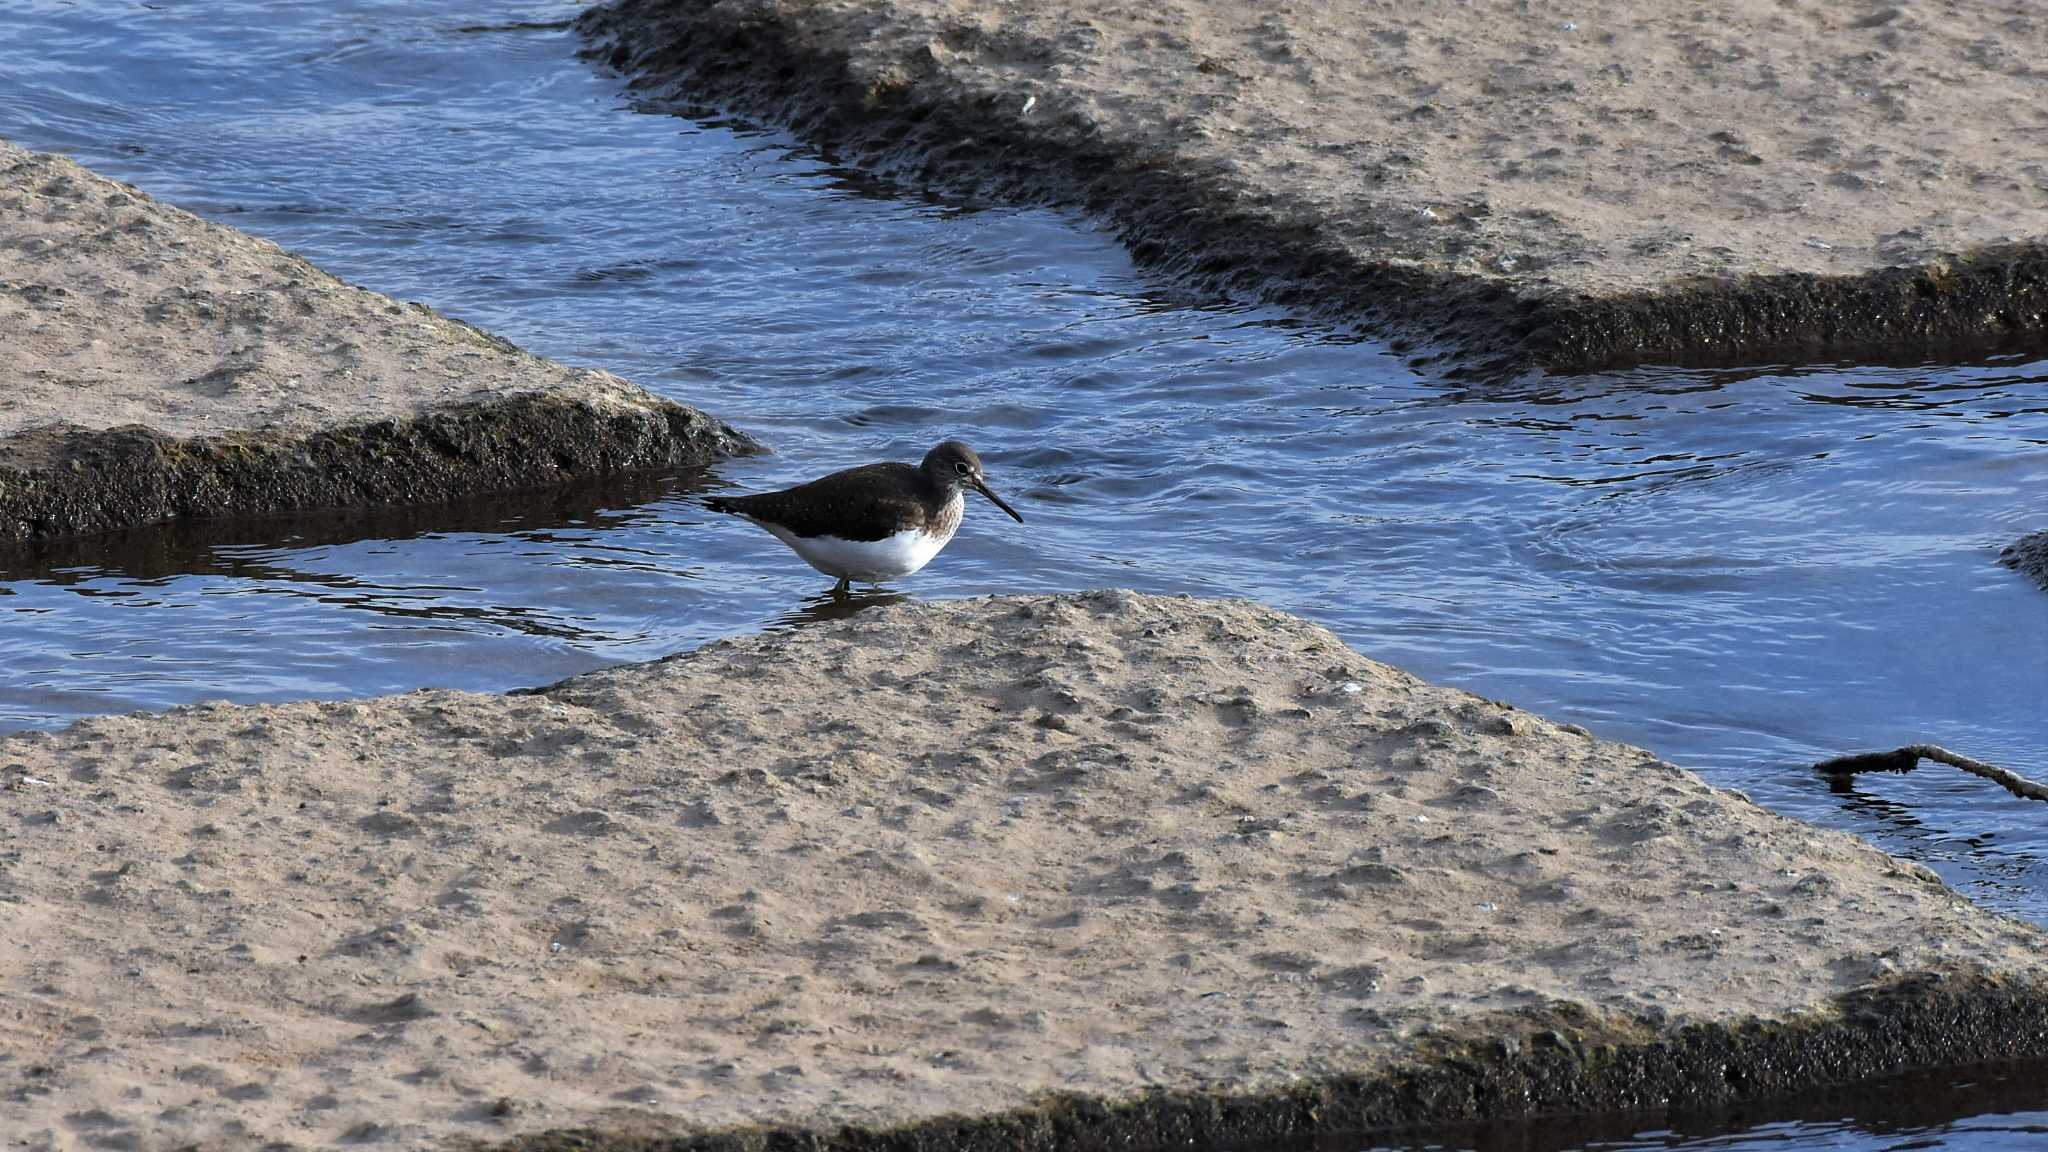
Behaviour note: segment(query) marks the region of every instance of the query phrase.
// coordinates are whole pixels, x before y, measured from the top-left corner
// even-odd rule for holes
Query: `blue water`
[[[600,365],[734,420],[777,452],[693,476],[424,512],[158,529],[0,558],[0,726],[56,726],[80,715],[200,700],[365,695],[429,685],[505,689],[824,615],[823,580],[763,533],[695,507],[701,486],[768,487],[877,457],[913,458],[945,435],[975,443],[1027,526],[975,506],[959,540],[897,594],[938,597],[1107,585],[1254,597],[1323,621],[1368,655],[1653,749],[1783,812],[1855,832],[1927,864],[1986,904],[2048,923],[2048,822],[2039,808],[1940,767],[1833,791],[1804,765],[1846,750],[1929,741],[2048,777],[2048,597],[1993,562],[1998,547],[2048,519],[2048,364],[2010,356],[1968,366],[1657,369],[1476,387],[1419,374],[1377,345],[1254,307],[1191,301],[1132,266],[1110,237],[1048,210],[968,209],[879,186],[769,129],[635,112],[618,82],[578,60],[565,29],[463,30],[574,15],[575,3],[130,4],[0,0],[0,136],[78,159],[200,213],[275,239],[347,279],[436,307],[563,360]],[[1864,1137],[1799,1147],[1892,1148]],[[1957,1128],[1952,1147],[2004,1147]]]

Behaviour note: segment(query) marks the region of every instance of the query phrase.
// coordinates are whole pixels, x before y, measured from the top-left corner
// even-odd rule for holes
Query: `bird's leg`
[[[850,590],[850,579],[843,576],[832,589],[831,595],[836,599],[842,600],[848,597]]]

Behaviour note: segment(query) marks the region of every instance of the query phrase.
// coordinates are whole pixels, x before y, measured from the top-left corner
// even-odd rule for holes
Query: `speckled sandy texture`
[[[1116,1099],[1157,1088],[1246,1092],[1286,1088],[1294,1077],[1370,1071],[1411,1052],[1424,1034],[1562,1000],[1650,1036],[1685,1022],[1784,1017],[1891,976],[1973,960],[2038,989],[2048,938],[1966,904],[1924,868],[1769,813],[1652,756],[1369,662],[1318,626],[1254,605],[1108,593],[877,608],[844,623],[737,641],[515,697],[426,692],[361,702],[201,708],[96,721],[1,741],[0,1127],[33,1147],[335,1144],[405,1147],[579,1124],[668,1131],[755,1122],[882,1123],[1017,1107],[1054,1088]]]
[[[1388,319],[1479,347],[1508,345],[1553,366],[2005,337],[2039,340],[2048,330],[2048,271],[2038,241],[2048,234],[2048,21],[2024,7],[1988,2],[1838,5],[1752,0],[1670,3],[1231,3],[1224,0],[714,0],[618,0],[586,16],[585,31],[652,92],[739,106],[913,177],[1083,205],[1108,215],[1141,255],[1205,284],[1273,295],[1301,307]]]
[[[531,355],[474,327],[345,283],[262,240],[197,218],[55,155],[34,154],[0,140],[0,454],[0,538],[64,534],[181,512],[271,511],[349,499],[322,475],[295,482],[292,457],[318,438],[326,471],[355,472],[364,498],[403,502],[547,482],[613,467],[701,463],[750,446],[727,427],[604,372],[572,368]],[[390,443],[415,426],[436,423],[471,436],[482,420],[503,450],[522,443],[532,459],[480,461],[461,434],[443,437],[444,476],[380,475],[377,456],[406,457]],[[73,471],[97,471],[112,485],[134,480],[138,465],[196,445],[207,461],[158,464],[165,489],[219,487],[218,506],[181,507],[175,490],[153,505],[144,495],[97,508]],[[563,427],[584,429],[583,443],[551,445],[546,437]],[[264,490],[288,497],[296,484],[304,500],[265,503]]]

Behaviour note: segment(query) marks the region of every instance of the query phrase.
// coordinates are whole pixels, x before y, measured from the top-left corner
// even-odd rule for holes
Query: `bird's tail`
[[[714,512],[729,514],[736,514],[740,511],[733,498],[716,496],[707,496],[702,498],[701,503],[707,509]]]

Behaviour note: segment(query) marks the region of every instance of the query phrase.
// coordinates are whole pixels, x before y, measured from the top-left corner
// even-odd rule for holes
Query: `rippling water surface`
[[[914,458],[943,435],[969,439],[1030,522],[1021,528],[978,504],[957,542],[899,593],[928,597],[1105,586],[1252,596],[1325,622],[1365,653],[1655,750],[1782,811],[1855,832],[1929,864],[1988,905],[2048,922],[2048,822],[2038,808],[1939,767],[1832,791],[1803,765],[1845,750],[1933,740],[2040,777],[2048,772],[2048,597],[1992,563],[1999,545],[2048,522],[2048,363],[2009,358],[1974,365],[1633,372],[1481,388],[1420,376],[1377,346],[1254,308],[1198,306],[1135,270],[1111,239],[1054,213],[932,203],[872,184],[772,131],[634,112],[620,85],[577,60],[568,30],[504,25],[565,19],[574,4],[133,4],[0,1],[0,136],[75,157],[195,211],[275,239],[349,280],[437,307],[562,360],[601,365],[734,420],[777,450],[711,474],[424,512],[163,529],[0,558],[0,726],[56,726],[78,715],[189,702],[370,694],[428,685],[499,689],[667,653],[714,636],[816,619],[825,581],[756,529],[700,512],[690,496],[702,486],[768,487],[877,457]],[[1819,1134],[1794,1147],[2020,1147],[1945,1134],[1925,1146]]]

